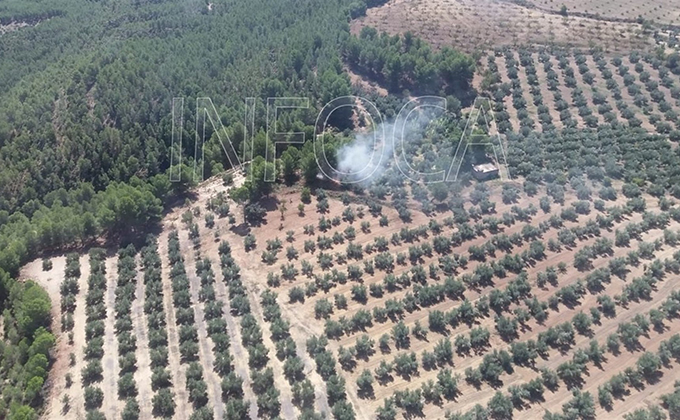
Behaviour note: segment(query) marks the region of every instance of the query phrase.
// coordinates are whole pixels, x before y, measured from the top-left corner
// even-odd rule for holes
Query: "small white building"
[[[499,176],[499,168],[492,163],[485,163],[479,165],[473,166],[473,176],[478,180],[483,180]]]

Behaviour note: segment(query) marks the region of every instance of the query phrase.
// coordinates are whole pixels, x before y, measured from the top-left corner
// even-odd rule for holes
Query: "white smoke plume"
[[[337,154],[339,180],[345,183],[357,183],[367,186],[379,179],[386,169],[394,165],[399,158],[400,168],[404,165],[405,159],[409,159],[404,149],[411,138],[424,128],[430,121],[432,117],[426,117],[424,112],[413,113],[406,121],[400,119],[382,123],[369,132],[360,132],[355,134],[355,138],[352,142],[341,147]],[[401,141],[403,134],[403,148]]]

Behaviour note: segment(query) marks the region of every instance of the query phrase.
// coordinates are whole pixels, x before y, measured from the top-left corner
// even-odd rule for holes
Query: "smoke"
[[[363,184],[369,183],[383,173],[393,155],[394,145],[394,122],[390,122],[381,124],[369,132],[356,133],[354,140],[350,143],[345,145],[339,149],[337,154],[338,166],[338,171],[343,182],[351,182]]]
[[[408,154],[408,145],[411,141],[422,133],[424,127],[431,121],[431,117],[426,116],[423,112],[413,113],[407,120],[399,119],[379,124],[372,131],[355,133],[355,137],[352,142],[341,147],[337,152],[338,170],[340,181],[347,183],[356,183],[367,186],[375,182],[390,167],[399,162],[399,169],[403,170]]]

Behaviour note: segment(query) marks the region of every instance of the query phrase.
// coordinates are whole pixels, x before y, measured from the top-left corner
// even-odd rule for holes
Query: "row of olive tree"
[[[132,302],[137,298],[136,293],[137,273],[136,258],[137,252],[133,245],[121,249],[118,254],[118,275],[115,293],[115,312],[116,320],[114,327],[118,343],[119,371],[119,377],[117,385],[118,399],[125,401],[125,406],[121,415],[124,420],[139,420],[140,408],[137,400],[138,390],[134,375],[137,368],[136,348],[137,350],[136,336],[133,331],[132,310]]]
[[[243,401],[243,383],[244,379],[239,376],[236,371],[233,357],[230,351],[231,346],[227,322],[225,317],[231,315],[225,314],[223,301],[217,299],[215,285],[215,276],[210,258],[197,258],[200,254],[200,235],[193,236],[190,229],[190,234],[194,242],[194,247],[197,252],[196,267],[196,276],[200,280],[199,301],[194,303],[203,305],[204,320],[207,325],[207,332],[213,344],[212,350],[214,358],[213,369],[221,379],[222,400],[226,405],[225,418],[234,419],[244,414],[246,407]],[[219,248],[224,251],[224,244]]]
[[[248,353],[248,363],[250,368],[251,386],[257,397],[258,417],[263,418],[274,418],[278,416],[281,408],[280,395],[274,384],[273,370],[267,366],[269,361],[269,351],[262,342],[262,331],[256,318],[252,315],[250,303],[246,290],[240,275],[240,268],[233,257],[231,247],[228,242],[224,241],[219,245],[220,264],[224,281],[227,285],[230,302],[230,315],[240,318],[241,341]],[[231,392],[233,396],[227,401],[227,417],[235,419],[239,413],[243,418],[247,416],[248,408],[241,394]]]
[[[189,279],[186,272],[184,260],[181,251],[178,231],[174,230],[168,236],[168,255],[170,266],[170,278],[172,285],[172,294],[176,320],[179,336],[179,347],[181,364],[186,365],[186,388],[196,416],[203,418],[211,415],[212,411],[208,405],[207,385],[203,377],[203,369],[199,360],[199,341],[194,309],[191,298]]]
[[[149,236],[146,246],[141,251],[145,285],[144,310],[147,320],[149,348],[152,373],[151,384],[154,394],[152,402],[152,411],[155,417],[171,417],[174,413],[176,405],[175,396],[172,390],[172,374],[169,369],[169,357],[167,323],[164,301],[164,295],[161,272],[161,258],[158,251],[157,237]]]
[[[306,418],[320,418],[321,415],[314,411],[315,392],[313,383],[306,377],[304,364],[298,353],[296,344],[290,334],[290,325],[282,316],[280,307],[277,301],[277,294],[268,289],[261,294],[261,301],[265,321],[269,323],[271,337],[275,344],[277,352],[277,357],[284,362],[283,371],[293,390],[293,401],[300,409]]]
[[[89,417],[96,419],[105,419],[104,414],[100,411],[104,396],[102,391],[96,384],[103,380],[103,373],[102,360],[104,353],[104,324],[107,314],[105,303],[105,297],[107,286],[105,261],[106,257],[106,250],[96,248],[89,251],[90,273],[88,280],[88,291],[86,295],[86,318],[85,334],[84,359],[87,363],[81,372],[81,382],[84,388],[85,408]]]

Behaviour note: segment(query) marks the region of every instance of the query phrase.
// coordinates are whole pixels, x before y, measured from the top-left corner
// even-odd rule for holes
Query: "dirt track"
[[[148,329],[146,317],[144,310],[145,293],[144,282],[144,272],[141,267],[141,263],[139,260],[137,264],[138,270],[135,299],[132,305],[132,314],[133,328],[136,338],[137,348],[136,352],[137,364],[137,368],[134,377],[138,387],[138,398],[140,409],[140,418],[151,418],[153,392],[151,386],[151,379],[152,375],[149,351]]]
[[[113,419],[118,417],[118,414],[121,410],[120,403],[118,399],[117,382],[119,375],[118,352],[118,342],[115,333],[114,325],[115,321],[115,298],[117,279],[117,257],[110,257],[105,260],[106,270],[107,287],[105,295],[106,316],[105,325],[104,348],[104,356],[102,360],[103,376],[103,381],[101,384],[101,388],[104,394],[104,399],[102,409],[107,418]]]

